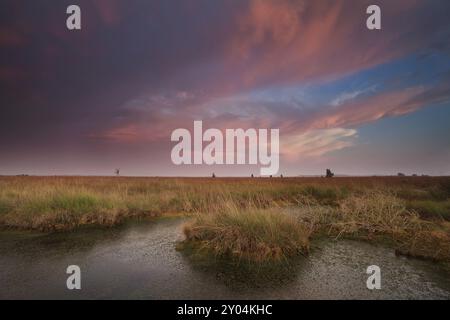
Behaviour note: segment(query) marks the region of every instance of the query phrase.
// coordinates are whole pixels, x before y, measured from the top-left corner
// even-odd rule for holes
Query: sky
[[[328,0],[185,0],[148,1],[144,0],[1,0],[0,5],[0,175],[114,175],[114,168],[120,168],[122,176],[206,176],[214,172],[219,176],[247,176],[259,173],[259,166],[241,165],[217,166],[195,165],[173,165],[170,153],[175,144],[170,139],[172,131],[178,128],[192,129],[194,120],[202,120],[204,128],[232,129],[275,128],[280,130],[280,175],[322,175],[328,167],[337,174],[358,175],[394,175],[400,172],[408,174],[450,175],[450,2],[446,0],[398,0],[392,1]],[[80,5],[82,16],[82,30],[69,31],[66,26],[66,8],[72,4]],[[382,30],[368,30],[366,8],[375,3],[381,7]]]

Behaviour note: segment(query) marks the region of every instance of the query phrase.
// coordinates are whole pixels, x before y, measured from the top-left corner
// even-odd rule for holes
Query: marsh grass
[[[187,238],[216,254],[231,255],[237,258],[255,260],[268,259],[277,260],[308,251],[308,238],[323,235],[337,239],[341,237],[349,237],[371,241],[389,240],[403,254],[450,261],[450,227],[448,221],[450,206],[450,177],[378,177],[356,178],[286,178],[282,179],[242,178],[151,178],[105,177],[0,177],[0,227],[49,231],[65,231],[87,225],[111,226],[121,223],[127,218],[167,215],[175,213],[193,216],[191,224],[186,229]]]
[[[412,200],[407,203],[408,208],[417,212],[422,218],[429,219],[442,219],[450,222],[450,200],[447,199],[442,201],[422,200]]]
[[[341,202],[332,223],[331,222],[330,227],[340,234],[353,234],[358,232],[362,232],[368,234],[387,234],[393,236],[417,230],[420,224],[419,217],[415,212],[407,210],[403,202],[391,194],[386,192],[378,191],[371,191],[363,195],[355,196],[351,196]]]
[[[268,261],[281,261],[302,254],[307,254],[309,250],[309,237],[312,232],[293,216],[273,209],[263,209],[251,208],[242,210],[233,203],[225,202],[221,208],[205,214],[198,213],[193,221],[185,225],[184,230],[187,243],[196,244],[199,250],[205,250],[220,256],[229,256],[234,258],[257,262]]]
[[[392,192],[380,190],[369,190],[364,193],[350,196],[340,202],[338,208],[333,208],[314,205],[309,205],[309,214],[299,214],[300,220],[309,222],[315,225],[316,233],[326,234],[336,239],[343,237],[347,238],[388,243],[395,247],[397,253],[426,259],[450,261],[450,229],[448,223],[424,220],[413,210],[407,208],[405,201],[396,197]]]

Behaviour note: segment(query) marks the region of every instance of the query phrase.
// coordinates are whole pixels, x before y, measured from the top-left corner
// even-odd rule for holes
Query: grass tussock
[[[417,229],[420,223],[419,218],[415,212],[407,210],[403,202],[394,196],[385,192],[377,191],[357,196],[351,196],[341,202],[332,223],[330,225],[331,229],[335,229],[338,235],[345,234],[352,234],[361,233],[369,235],[378,235],[376,234],[390,235],[394,237],[410,232]]]
[[[339,202],[339,207],[333,208],[308,204],[307,210],[300,210],[298,216],[301,221],[312,223],[316,233],[325,234],[336,239],[342,237],[347,238],[387,242],[395,247],[397,253],[405,255],[440,261],[450,261],[450,224],[444,221],[432,221],[422,219],[418,213],[408,208],[405,201],[400,199],[390,192],[379,190],[373,190],[357,195],[352,195]]]
[[[184,228],[187,245],[196,245],[199,250],[205,250],[219,256],[228,256],[253,262],[280,261],[302,254],[307,254],[309,250],[309,238],[311,231],[292,215],[283,213],[278,210],[262,209],[248,209],[243,211],[231,203],[226,203],[221,209],[207,214],[198,214],[193,222],[188,223]]]

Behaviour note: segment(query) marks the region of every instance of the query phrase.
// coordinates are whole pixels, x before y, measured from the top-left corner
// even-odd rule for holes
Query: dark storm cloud
[[[221,52],[220,39],[226,29],[228,7],[233,7],[231,0],[220,7],[210,1],[184,2],[166,1],[159,3],[148,1],[76,1],[82,9],[83,29],[79,32],[69,32],[65,26],[65,8],[74,1],[5,1],[1,3],[0,43],[1,51],[0,74],[2,103],[1,136],[15,135],[22,136],[46,134],[53,136],[55,129],[64,134],[78,134],[80,129],[91,129],[100,127],[116,116],[118,108],[145,88],[155,90],[177,84],[172,74],[198,61],[208,61],[207,55]],[[214,33],[207,31],[210,25],[216,26]]]

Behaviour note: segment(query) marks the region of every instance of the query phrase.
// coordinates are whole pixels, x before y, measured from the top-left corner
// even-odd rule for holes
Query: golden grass
[[[389,239],[400,253],[434,259],[450,261],[450,230],[448,219],[450,192],[450,178],[412,177],[322,178],[215,178],[151,178],[101,177],[0,177],[0,226],[6,228],[34,229],[48,231],[73,229],[83,225],[116,225],[131,216],[156,216],[177,213],[194,216],[193,222],[185,229],[188,241],[195,240],[204,248],[208,248],[217,254],[231,255],[252,260],[265,259],[282,259],[299,252],[307,253],[309,235],[325,234],[334,238],[347,237],[370,240]]]
[[[418,213],[407,207],[407,201],[400,198],[391,191],[382,189],[368,189],[351,195],[340,201],[337,207],[319,205],[314,199],[304,199],[295,211],[301,222],[312,225],[315,235],[326,235],[335,239],[346,238],[365,240],[375,242],[384,242],[395,247],[397,253],[405,255],[440,261],[450,261],[450,223],[440,219],[423,220]]]
[[[402,200],[387,192],[379,191],[370,191],[360,195],[353,195],[349,197],[341,202],[332,223],[330,225],[331,229],[335,229],[339,234],[353,234],[362,232],[368,234],[381,234],[388,235],[395,237],[418,229],[420,222],[418,215],[411,211],[407,210]]]
[[[241,209],[231,202],[224,202],[220,208],[205,214],[197,214],[194,221],[185,225],[184,230],[186,237],[186,243],[196,245],[199,250],[207,250],[221,256],[231,256],[235,258],[256,262],[271,261],[280,261],[301,254],[306,254],[309,250],[309,237],[312,231],[300,223],[295,216],[287,214],[275,209]]]

